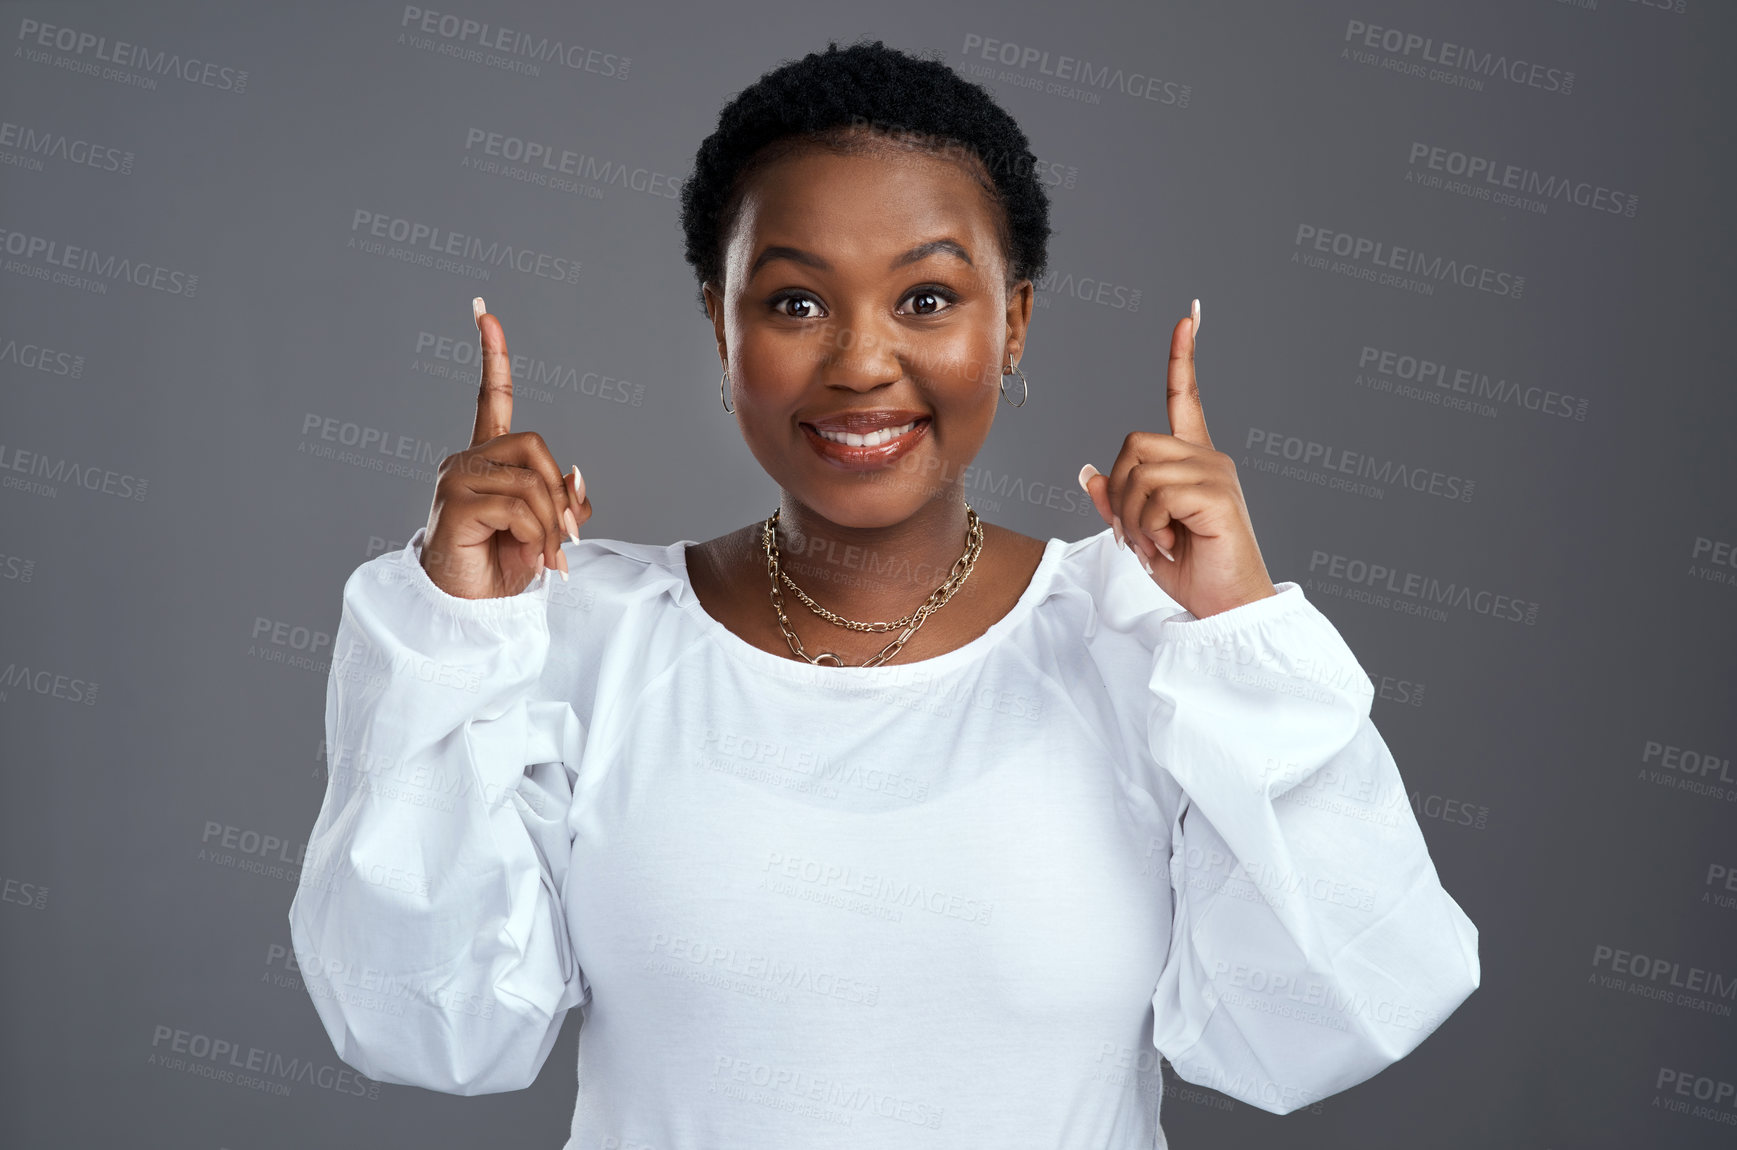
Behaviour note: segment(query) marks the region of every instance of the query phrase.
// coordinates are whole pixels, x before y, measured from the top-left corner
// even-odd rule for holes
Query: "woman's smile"
[[[829,464],[847,470],[867,471],[891,467],[915,448],[926,437],[932,418],[917,412],[884,410],[848,412],[799,424],[808,442],[818,456]]]

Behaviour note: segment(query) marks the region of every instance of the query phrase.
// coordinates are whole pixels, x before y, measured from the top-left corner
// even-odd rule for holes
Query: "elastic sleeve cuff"
[[[1301,721],[1295,709],[1306,704],[1326,704],[1330,710],[1367,716],[1375,693],[1371,680],[1332,622],[1308,600],[1298,583],[1277,583],[1278,593],[1199,620],[1186,613],[1170,616],[1159,625],[1150,687],[1163,695],[1167,676],[1182,674],[1214,680],[1214,690],[1194,702],[1227,720],[1242,723],[1257,714],[1280,725],[1266,734],[1280,745],[1294,740],[1283,728]],[[1289,705],[1275,710],[1273,704],[1283,696]]]
[[[1299,585],[1293,581],[1281,581],[1274,584],[1277,594],[1252,601],[1202,619],[1185,610],[1166,618],[1159,627],[1159,642],[1181,642],[1210,641],[1223,638],[1311,607]]]
[[[419,527],[402,549],[383,557],[386,561],[382,574],[387,580],[410,588],[439,614],[458,620],[511,625],[546,613],[552,574],[546,567],[518,594],[506,597],[470,599],[451,595],[433,581],[421,564],[422,549],[427,530],[424,525]]]

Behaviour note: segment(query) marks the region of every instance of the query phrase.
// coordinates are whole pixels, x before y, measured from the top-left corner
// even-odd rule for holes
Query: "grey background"
[[[1193,296],[1203,299],[1200,386],[1215,445],[1234,454],[1272,577],[1304,583],[1379,685],[1373,716],[1399,762],[1443,882],[1480,928],[1483,987],[1407,1060],[1315,1108],[1281,1119],[1171,1081],[1162,1118],[1175,1146],[1730,1146],[1737,1105],[1672,1113],[1660,1072],[1737,1083],[1737,908],[1716,867],[1737,868],[1732,419],[1732,7],[1710,0],[1430,3],[564,5],[491,1],[423,6],[558,38],[631,60],[625,77],[548,65],[534,78],[400,44],[400,5],[1,4],[0,122],[132,154],[124,172],[0,145],[0,668],[0,998],[0,1142],[10,1147],[157,1147],[561,1145],[573,1105],[576,1016],[532,1090],[469,1100],[389,1085],[364,1098],[302,1079],[273,1092],[158,1065],[166,1027],[335,1069],[337,1060],[285,955],[296,859],[323,795],[321,634],[334,632],[344,577],[426,519],[434,462],[468,442],[476,372],[430,376],[418,333],[474,345],[468,299],[485,294],[515,352],[589,383],[518,403],[515,419],[584,469],[596,513],[585,533],[648,542],[710,538],[768,514],[777,496],[717,404],[718,361],[681,252],[674,192],[725,99],[783,60],[866,34],[966,70],[1017,116],[1054,183],[1051,266],[1024,360],[1031,401],[1001,411],[968,497],[985,517],[1036,536],[1078,539],[1103,527],[1074,486],[1082,462],[1108,467],[1128,430],[1162,430],[1165,339]],[[360,208],[581,260],[577,284],[497,269],[484,282],[347,248]],[[1298,225],[1336,229],[1525,276],[1520,299],[1442,283],[1427,295],[1292,263]],[[1639,196],[1633,217],[1553,201],[1543,214],[1406,182],[1417,141]],[[1487,79],[1481,92],[1341,56],[1352,19],[1573,71],[1571,94]],[[1492,417],[1358,384],[1360,348],[1401,351],[1586,400],[1581,419],[1500,403]],[[1475,481],[1469,502],[1384,485],[1378,499],[1257,468],[1250,430],[1296,437]],[[598,198],[464,168],[468,128],[536,140],[662,177],[661,195],[594,180]],[[1530,625],[1451,606],[1440,621],[1345,597],[1316,553],[1359,559],[1535,603]],[[1187,106],[1098,89],[1096,103],[1020,86],[964,50],[976,35],[1186,84]],[[154,90],[61,67],[92,53],[25,50],[28,19],[246,70],[244,92],[159,75]],[[198,276],[192,295],[104,279],[106,293],[39,279],[13,232]],[[309,415],[423,441],[421,473],[402,476],[318,455]],[[1712,972],[1711,1010],[1631,994],[1600,946]],[[1722,761],[1694,777],[1647,746],[1687,748]],[[1123,289],[1094,303],[1080,276]]]

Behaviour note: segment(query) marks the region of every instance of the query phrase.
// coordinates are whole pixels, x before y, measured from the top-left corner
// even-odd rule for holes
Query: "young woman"
[[[1080,541],[1040,540],[980,520],[966,501],[966,474],[1001,404],[1024,404],[1021,359],[1050,227],[1025,135],[980,87],[877,42],[808,55],[770,72],[724,107],[684,189],[682,224],[722,366],[721,403],[782,496],[770,516],[703,543],[647,544],[578,536],[593,512],[578,467],[565,475],[537,432],[511,430],[512,386],[501,323],[476,303],[484,365],[471,447],[444,460],[428,521],[401,551],[366,562],[347,581],[326,707],[330,778],[290,917],[295,950],[338,1056],[373,1078],[465,1095],[523,1089],[535,1080],[570,1008],[580,1007],[577,1100],[568,1148],[1161,1147],[1159,1055],[1183,1078],[1283,1114],[1364,1080],[1416,1048],[1480,983],[1476,928],[1439,883],[1392,757],[1370,720],[1371,686],[1341,637],[1296,584],[1268,578],[1230,456],[1212,447],[1195,381],[1198,304],[1170,333],[1166,432],[1128,432],[1108,472],[1080,471],[1106,529]]]

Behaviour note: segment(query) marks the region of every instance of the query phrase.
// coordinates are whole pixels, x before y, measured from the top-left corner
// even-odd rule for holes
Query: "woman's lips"
[[[873,470],[888,467],[915,447],[926,434],[931,421],[929,417],[923,417],[907,432],[884,443],[873,446],[852,446],[827,439],[806,422],[800,425],[807,440],[821,458],[830,464],[846,470]]]

